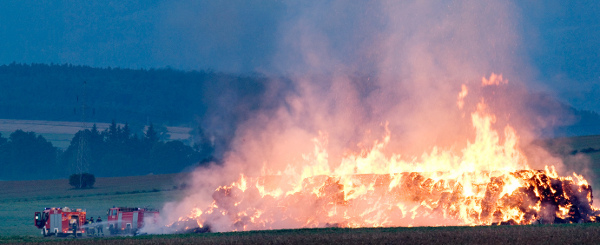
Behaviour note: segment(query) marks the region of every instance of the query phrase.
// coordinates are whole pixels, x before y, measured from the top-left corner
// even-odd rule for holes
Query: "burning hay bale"
[[[390,143],[391,134],[386,125],[386,133],[382,140],[378,140],[356,152],[350,151],[334,161],[329,160],[326,133],[313,139],[314,150],[308,153],[292,151],[295,161],[278,158],[264,161],[262,156],[254,161],[246,161],[244,155],[232,158],[232,164],[254,164],[258,161],[263,162],[261,173],[268,176],[250,178],[241,173],[237,181],[218,187],[212,195],[212,200],[200,200],[211,204],[197,213],[194,209],[186,219],[193,220],[202,227],[210,226],[212,231],[227,231],[327,227],[447,226],[454,225],[515,225],[596,222],[600,214],[592,205],[592,188],[583,177],[576,174],[560,178],[552,165],[544,170],[533,170],[524,154],[519,147],[519,137],[515,129],[508,124],[494,125],[498,121],[482,97],[479,103],[471,105],[471,124],[474,130],[474,137],[468,137],[462,149],[443,149],[433,145],[431,152],[425,152],[420,156],[406,156],[384,148]],[[501,76],[492,75],[488,80],[484,76],[481,89],[505,85]],[[469,94],[467,86],[462,84],[457,103],[462,117],[467,119],[463,100]],[[259,142],[254,142],[249,149],[257,149]],[[215,174],[206,170],[207,176]],[[277,151],[277,156],[286,155]],[[224,170],[223,175],[232,173]],[[503,127],[503,131],[496,130]]]
[[[213,195],[214,202],[212,208],[199,217],[193,217],[204,222],[203,228],[195,228],[192,232],[204,232],[209,231],[208,227],[224,225],[210,222],[219,221],[230,225],[231,230],[265,229],[293,227],[338,227],[379,226],[406,226],[417,220],[425,219],[436,220],[454,225],[468,224],[473,225],[514,225],[564,223],[595,222],[599,214],[592,206],[592,189],[587,183],[557,176],[551,172],[536,170],[523,170],[493,177],[493,173],[470,173],[460,179],[436,179],[437,174],[412,172],[387,175],[381,174],[342,176],[317,176],[305,179],[301,190],[277,196],[272,196],[260,192],[255,185],[247,184],[248,188],[243,190],[234,185],[218,188]],[[472,174],[480,177],[488,175],[485,182],[472,182],[467,186],[464,178]],[[248,178],[248,183],[265,183],[264,177],[254,179]],[[516,182],[520,185],[511,190],[509,185]]]

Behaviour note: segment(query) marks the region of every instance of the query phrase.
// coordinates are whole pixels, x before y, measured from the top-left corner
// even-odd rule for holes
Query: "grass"
[[[156,235],[129,237],[95,238],[91,239],[83,238],[74,239],[70,238],[63,239],[17,236],[0,238],[0,243],[37,243],[60,244],[178,244],[186,243],[191,244],[398,244],[402,243],[411,244],[597,244],[600,239],[600,224],[572,224],[570,225],[515,226],[454,227],[427,227],[405,228],[368,228],[350,229],[332,228],[258,231],[198,234]]]
[[[108,208],[115,206],[151,207],[160,209],[165,202],[175,200],[183,195],[182,191],[177,189],[177,174],[157,175],[123,177],[105,178],[97,178],[95,188],[82,190],[74,189],[68,184],[68,180],[6,181],[0,181],[0,216],[2,220],[0,224],[0,235],[40,236],[40,231],[33,224],[34,212],[42,210],[46,207],[60,207],[85,208],[87,212],[87,217],[96,217],[100,216],[105,219]]]

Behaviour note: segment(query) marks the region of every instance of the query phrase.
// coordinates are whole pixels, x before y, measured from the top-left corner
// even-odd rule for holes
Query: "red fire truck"
[[[69,235],[80,236],[86,231],[82,227],[86,220],[86,211],[83,209],[71,209],[67,207],[62,208],[46,208],[41,212],[35,212],[35,226],[42,230],[42,236],[48,236],[52,235],[59,236],[65,236]]]
[[[108,209],[108,218],[109,230],[111,234],[135,234],[137,230],[143,227],[145,222],[155,222],[158,220],[159,212],[160,211],[147,208],[116,207]]]

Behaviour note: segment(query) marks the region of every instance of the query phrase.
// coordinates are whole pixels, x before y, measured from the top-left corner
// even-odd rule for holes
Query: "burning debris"
[[[398,154],[386,154],[383,150],[390,141],[389,129],[383,141],[375,141],[372,147],[357,153],[346,154],[336,167],[331,167],[328,158],[326,137],[314,139],[315,147],[312,153],[303,155],[300,164],[293,164],[275,174],[263,170],[263,176],[251,177],[241,174],[239,179],[233,183],[216,188],[212,194],[212,203],[204,208],[194,207],[189,214],[168,225],[171,230],[198,232],[328,227],[379,227],[412,226],[479,225],[515,225],[596,222],[599,218],[600,212],[592,206],[592,188],[583,177],[574,173],[569,177],[560,177],[553,166],[540,170],[532,169],[518,147],[519,138],[513,128],[506,124],[503,136],[492,127],[496,120],[482,99],[470,117],[476,135],[460,152],[440,150],[436,147],[420,157],[407,160]],[[500,76],[492,75],[489,80],[484,79],[482,86],[502,85],[508,83]],[[464,84],[458,96],[458,107],[462,111],[468,90]]]
[[[304,180],[302,191],[291,193],[279,198],[271,196],[262,196],[256,184],[265,182],[265,179],[286,179],[277,175],[246,180],[255,185],[243,190],[234,185],[217,189],[213,195],[214,203],[206,212],[198,217],[189,217],[190,220],[205,220],[201,227],[209,227],[211,220],[228,220],[232,225],[231,230],[271,229],[280,227],[278,223],[296,224],[290,227],[366,227],[418,225],[418,219],[434,219],[442,221],[456,221],[449,224],[460,225],[514,225],[595,222],[599,214],[592,206],[592,189],[586,182],[578,179],[559,177],[551,170],[523,170],[495,176],[494,173],[467,173],[466,175],[487,175],[487,182],[472,182],[470,187],[477,195],[466,195],[465,186],[455,180],[436,178],[440,174],[412,172],[388,175],[374,174],[369,175],[365,174],[339,177],[315,176]],[[345,191],[342,178],[349,180],[355,185],[369,186],[367,191],[358,198],[352,198],[356,190]],[[516,180],[521,185],[510,192],[506,192],[507,184]],[[194,227],[193,232],[208,232],[208,228]],[[311,212],[306,216],[306,211],[298,210],[298,206]]]

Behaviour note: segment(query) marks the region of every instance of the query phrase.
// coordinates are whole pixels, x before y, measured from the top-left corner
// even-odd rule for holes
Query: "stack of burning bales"
[[[451,223],[441,223],[436,225],[514,225],[597,222],[599,214],[592,206],[592,188],[584,181],[575,181],[570,178],[559,177],[548,170],[522,170],[505,174],[473,172],[463,174],[485,176],[488,181],[475,183],[465,183],[457,180],[431,177],[439,174],[423,172],[409,172],[394,174],[361,174],[340,177],[323,175],[310,177],[303,180],[301,189],[273,196],[262,193],[252,184],[246,189],[242,189],[235,185],[219,187],[213,194],[214,204],[200,216],[189,219],[186,226],[197,221],[203,226],[193,229],[187,229],[188,232],[208,232],[219,221],[228,220],[232,226],[227,229],[236,230],[271,229],[278,228],[331,227],[407,226],[411,220],[426,219],[454,220],[459,222]],[[254,183],[266,189],[282,188],[281,183],[285,183],[285,176],[269,176],[249,179],[247,183]],[[377,225],[365,224],[363,220],[380,218],[387,222]],[[521,184],[508,191],[509,179],[516,180]],[[414,206],[401,208],[408,203]]]

